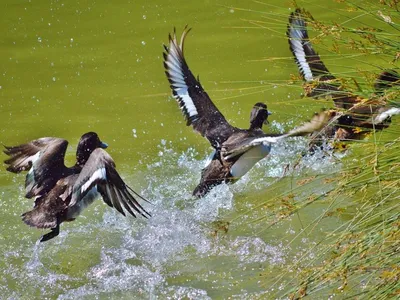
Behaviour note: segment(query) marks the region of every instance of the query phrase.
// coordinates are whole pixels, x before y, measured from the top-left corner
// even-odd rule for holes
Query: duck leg
[[[55,228],[51,228],[51,232],[47,233],[48,234],[43,235],[40,241],[40,242],[44,242],[49,240],[59,235],[60,227],[59,223]]]

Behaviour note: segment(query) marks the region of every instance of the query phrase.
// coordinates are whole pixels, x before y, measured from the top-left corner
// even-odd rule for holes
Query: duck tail
[[[383,94],[385,90],[391,88],[395,86],[399,86],[400,84],[400,75],[396,70],[392,69],[388,69],[379,74],[375,81],[374,86],[374,88],[377,94]]]
[[[203,180],[203,177],[201,181],[194,190],[192,194],[194,196],[197,198],[202,198],[206,196],[211,190],[211,189],[220,184],[224,182],[224,181],[228,183],[230,181],[228,180],[223,178],[217,179]],[[204,176],[204,174],[202,171],[202,176]]]
[[[58,224],[57,216],[48,212],[42,211],[37,207],[32,210],[22,214],[22,220],[28,225],[32,227],[41,228],[55,228]]]
[[[200,183],[194,190],[192,194],[194,196],[197,198],[201,198],[205,196],[212,188],[213,186]]]

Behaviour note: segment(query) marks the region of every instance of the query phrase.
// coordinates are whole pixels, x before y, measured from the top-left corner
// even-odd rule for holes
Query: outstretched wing
[[[280,135],[264,134],[260,134],[257,136],[249,137],[245,139],[241,139],[241,143],[229,143],[229,140],[223,145],[221,153],[225,160],[230,160],[240,155],[254,147],[264,143],[264,144],[268,144],[275,143],[281,140],[289,137],[298,136],[303,136],[311,133],[320,130],[330,122],[332,122],[335,113],[332,111],[324,111],[317,114],[308,122],[300,126],[293,129],[287,133]]]
[[[169,35],[169,46],[164,46],[165,50],[164,54],[164,63],[165,71],[171,87],[173,95],[178,102],[187,122],[187,125],[192,125],[194,129],[207,138],[214,147],[224,142],[229,135],[235,130],[226,120],[217,108],[204,90],[199,81],[194,77],[187,64],[184,55],[184,42],[187,35],[190,30],[186,27],[182,34],[179,45],[178,43],[175,30],[173,36]]]
[[[30,198],[46,194],[53,188],[60,176],[66,169],[64,162],[65,153],[68,145],[67,141],[63,139],[50,137],[46,137],[31,141],[29,143],[11,147],[5,146],[4,153],[11,157],[4,162],[8,165],[7,170],[11,172],[18,173],[29,169],[26,179],[25,185],[26,189],[26,197]]]
[[[78,178],[75,183],[73,188],[71,201],[68,205],[71,207],[84,198],[86,194],[96,187],[98,192],[100,193],[105,203],[112,207],[125,216],[124,208],[127,212],[136,218],[135,212],[138,213],[147,218],[150,214],[143,208],[132,194],[141,199],[147,201],[128,186],[125,183],[119,175],[115,168],[115,164],[110,155],[102,149],[98,148],[93,151],[85,165],[81,171]]]
[[[61,213],[67,209],[67,200],[71,193],[70,183],[71,183],[76,179],[77,175],[72,175],[74,176],[69,176],[58,181],[52,189],[46,194],[36,199],[34,208],[30,211],[26,212],[22,215],[22,219],[27,225],[39,228],[55,228],[59,223],[58,217],[60,213]]]
[[[324,98],[331,97],[336,107],[346,109],[350,108],[359,101],[358,97],[349,92],[342,89],[339,82],[336,79],[328,70],[317,53],[313,48],[309,38],[305,19],[305,15],[312,19],[310,15],[297,7],[296,11],[291,13],[288,26],[287,33],[290,49],[294,57],[295,61],[304,80],[307,83],[304,87],[306,96],[316,98]]]
[[[300,9],[296,9],[296,11],[291,13],[287,30],[287,35],[290,48],[300,72],[305,81],[312,81],[318,79],[322,81],[335,79],[335,77],[329,73],[329,71],[321,60],[318,54],[313,48],[308,35],[306,24],[302,11]]]

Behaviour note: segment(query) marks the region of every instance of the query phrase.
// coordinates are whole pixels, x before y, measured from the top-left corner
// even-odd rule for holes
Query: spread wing
[[[333,118],[336,118],[333,111],[324,111],[317,114],[308,122],[300,126],[293,129],[285,134],[279,135],[267,134],[261,133],[255,136],[250,137],[243,139],[241,138],[239,143],[234,141],[230,142],[229,139],[222,147],[221,154],[225,160],[230,160],[240,155],[254,147],[264,143],[267,144],[276,143],[283,139],[290,137],[297,136],[303,136],[320,130],[329,123],[333,122]]]
[[[4,153],[11,157],[4,162],[8,165],[7,170],[11,172],[18,173],[29,169],[26,179],[25,185],[26,189],[26,197],[30,198],[46,194],[53,188],[62,173],[67,171],[64,162],[65,153],[68,145],[67,141],[63,139],[50,137],[46,137],[31,141],[29,143],[11,147],[5,146]]]
[[[329,71],[321,60],[318,54],[313,48],[309,38],[306,25],[307,25],[304,19],[302,11],[300,9],[296,9],[296,11],[291,13],[287,30],[287,35],[290,48],[300,72],[305,81],[312,81],[317,79],[322,80],[331,80],[336,78],[328,72]]]
[[[127,212],[136,218],[135,212],[147,218],[150,214],[142,207],[136,199],[135,196],[143,200],[147,201],[129,187],[121,178],[115,168],[115,164],[110,155],[102,149],[98,148],[93,151],[85,165],[81,171],[78,178],[75,183],[73,188],[71,201],[69,204],[70,207],[80,201],[91,189],[96,187],[98,192],[100,193],[105,203],[112,207],[125,216],[124,208]]]
[[[179,45],[175,33],[169,36],[169,46],[164,46],[165,50],[164,54],[164,63],[165,71],[171,87],[173,95],[177,101],[184,115],[188,125],[192,125],[194,129],[207,138],[214,147],[224,142],[229,135],[235,130],[226,120],[214,104],[203,88],[198,79],[194,77],[187,64],[184,55],[184,42],[187,35],[190,30],[186,27],[183,32]]]
[[[289,18],[289,22],[286,34],[288,38],[289,46],[300,73],[306,83],[307,83],[304,88],[307,96],[315,98],[322,98],[331,97],[333,100],[336,107],[348,109],[349,108],[359,101],[358,97],[349,92],[342,89],[339,82],[336,79],[329,71],[318,54],[313,48],[308,35],[307,24],[305,20],[306,16],[310,19],[312,19],[310,14],[298,8],[295,12],[292,12]]]
[[[36,199],[34,208],[30,211],[26,212],[22,215],[22,219],[27,225],[39,228],[55,228],[59,223],[58,217],[60,213],[61,213],[67,209],[67,201],[71,194],[71,190],[70,185],[77,177],[77,175],[72,175],[62,179],[58,181],[52,189],[46,194]]]

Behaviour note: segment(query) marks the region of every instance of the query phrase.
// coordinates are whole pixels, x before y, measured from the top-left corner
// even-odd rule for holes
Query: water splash
[[[212,222],[224,219],[225,214],[235,212],[235,194],[249,193],[266,188],[282,175],[287,165],[299,159],[299,154],[306,146],[306,139],[296,138],[273,146],[270,156],[261,161],[245,176],[233,185],[222,184],[216,187],[203,199],[195,199],[190,195],[200,178],[201,171],[208,153],[199,154],[193,147],[179,153],[171,142],[161,141],[158,150],[160,154],[155,161],[147,165],[148,171],[144,181],[148,184],[140,193],[145,197],[152,200],[153,205],[146,207],[154,216],[147,220],[121,217],[115,210],[92,208],[92,216],[84,214],[77,223],[65,226],[58,237],[51,242],[24,246],[31,251],[25,264],[20,268],[10,267],[9,273],[19,282],[29,281],[34,290],[47,297],[57,295],[58,299],[77,299],[97,297],[133,296],[138,299],[168,298],[173,299],[212,299],[210,291],[215,290],[244,299],[263,294],[264,288],[255,284],[250,292],[240,287],[240,282],[246,284],[255,271],[261,272],[269,265],[284,265],[287,250],[280,244],[271,245],[257,235],[249,235],[240,231],[240,224],[236,224],[238,231],[215,237]],[[301,169],[328,168],[331,164],[318,163],[319,157],[301,159]],[[66,266],[54,268],[61,258]],[[26,253],[25,249],[18,249],[17,254]],[[8,292],[9,297],[19,294]],[[21,283],[19,290],[24,290]],[[69,264],[75,264],[72,269]]]

